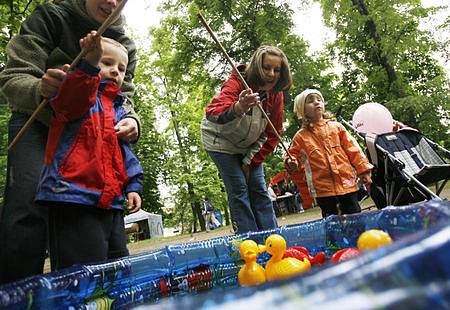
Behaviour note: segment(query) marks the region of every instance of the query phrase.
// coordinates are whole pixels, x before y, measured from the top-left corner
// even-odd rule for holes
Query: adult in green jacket
[[[7,99],[12,112],[9,124],[9,142],[11,142],[44,98],[49,98],[56,94],[70,64],[80,52],[79,40],[92,30],[98,29],[118,4],[119,0],[56,0],[39,6],[22,24],[19,34],[12,38],[6,48],[8,60],[5,68],[0,74],[0,87]],[[44,159],[51,109],[47,106],[8,154],[7,178],[3,206],[0,217],[0,283],[11,282],[29,276],[42,273],[47,245],[48,223],[46,207],[34,205],[34,198]],[[103,35],[116,40],[127,48],[129,60],[125,79],[122,88],[128,99],[134,94],[132,79],[136,65],[136,49],[132,40],[126,36],[124,28],[125,20],[120,15]],[[119,140],[136,141],[139,135],[139,122],[129,100],[125,105],[129,117],[119,122],[116,129]]]

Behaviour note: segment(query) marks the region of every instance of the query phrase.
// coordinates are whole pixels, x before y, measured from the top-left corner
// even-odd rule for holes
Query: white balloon
[[[393,131],[393,118],[389,110],[381,104],[373,102],[369,102],[362,105],[357,108],[353,115],[352,122],[353,125],[356,130],[361,133],[372,134],[377,134],[377,135]]]

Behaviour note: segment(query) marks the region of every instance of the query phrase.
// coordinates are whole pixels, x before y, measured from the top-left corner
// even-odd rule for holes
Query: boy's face
[[[103,23],[116,7],[122,0],[86,0],[85,6],[87,11],[88,15],[94,19],[99,23]]]
[[[110,80],[114,82],[120,88],[124,79],[127,66],[128,62],[128,55],[123,49],[108,42],[105,42],[103,45],[104,51],[99,63],[100,71],[100,75],[102,80]]]
[[[322,119],[324,111],[324,105],[325,105],[320,95],[313,93],[307,96],[305,101],[304,112],[305,116],[314,121],[316,121]]]

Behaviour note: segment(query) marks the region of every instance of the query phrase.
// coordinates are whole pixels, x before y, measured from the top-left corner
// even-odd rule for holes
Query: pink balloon
[[[391,114],[389,110],[381,104],[373,102],[369,102],[362,105],[357,108],[353,115],[352,124],[358,132],[362,133],[375,134],[381,134],[393,131],[393,119]]]

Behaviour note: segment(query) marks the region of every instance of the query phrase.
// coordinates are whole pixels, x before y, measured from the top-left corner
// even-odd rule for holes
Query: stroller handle
[[[364,139],[364,135],[357,131],[355,127],[349,122],[345,120],[342,116],[337,116],[338,121],[342,122],[343,123],[348,127],[351,128],[354,133],[358,135],[358,137],[360,137],[363,141]]]

